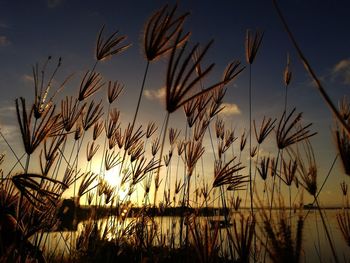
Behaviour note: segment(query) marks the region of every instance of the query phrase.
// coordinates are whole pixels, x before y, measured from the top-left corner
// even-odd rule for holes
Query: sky
[[[42,64],[49,55],[55,60],[62,56],[62,66],[55,80],[56,84],[62,82],[68,74],[75,73],[58,97],[76,94],[80,78],[85,71],[91,68],[94,62],[94,51],[97,34],[103,24],[109,33],[117,30],[128,37],[126,42],[133,44],[127,51],[100,64],[97,69],[106,80],[117,80],[125,84],[125,89],[118,103],[123,122],[130,122],[134,112],[146,62],[144,57],[142,44],[144,24],[153,12],[167,3],[173,4],[175,1],[96,1],[68,0],[8,1],[0,0],[0,107],[0,126],[8,141],[20,152],[19,133],[15,117],[14,100],[19,97],[33,98],[32,66],[38,62]],[[333,135],[334,123],[331,115],[303,67],[283,28],[271,1],[252,0],[246,1],[205,1],[194,0],[190,1],[178,1],[179,12],[190,11],[190,15],[185,24],[185,29],[191,31],[191,43],[200,43],[204,45],[214,38],[214,43],[206,57],[206,63],[216,62],[215,68],[206,81],[210,84],[218,80],[227,64],[234,59],[238,59],[245,65],[244,39],[247,29],[264,31],[264,39],[252,69],[253,107],[253,118],[260,120],[264,115],[275,118],[280,118],[283,108],[284,87],[283,82],[283,73],[288,52],[290,56],[293,77],[289,91],[288,108],[296,107],[297,111],[302,112],[305,123],[313,122],[313,131],[319,132],[312,140],[319,165],[320,183],[325,176],[336,154]],[[280,2],[280,6],[298,42],[335,103],[345,95],[349,96],[350,68],[349,1],[332,0],[316,1],[289,0]],[[142,102],[139,123],[144,125],[146,120],[155,120],[160,126],[165,114],[162,89],[165,82],[166,57],[151,65]],[[248,127],[248,72],[246,69],[233,84],[229,85],[225,101],[228,109],[224,117],[228,127],[236,128],[238,134]],[[324,203],[328,205],[338,204],[341,198],[339,183],[344,180],[348,183],[349,179],[345,176],[338,161],[324,190],[321,197]],[[170,126],[178,127],[185,124],[181,110],[171,117]],[[9,159],[11,154],[4,142],[0,139],[0,152],[5,152]],[[263,150],[267,152],[272,146],[267,144]]]

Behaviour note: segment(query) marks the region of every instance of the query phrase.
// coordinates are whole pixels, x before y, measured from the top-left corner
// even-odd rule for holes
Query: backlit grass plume
[[[102,61],[107,59],[114,55],[118,54],[127,49],[130,45],[131,44],[123,44],[124,40],[125,42],[126,36],[118,36],[119,31],[114,32],[109,36],[105,39],[103,35],[103,33],[105,26],[102,26],[102,27],[98,35],[95,53],[96,58],[98,61]]]
[[[183,14],[177,16],[176,12],[177,10],[177,5],[170,9],[168,5],[165,5],[164,7],[154,13],[146,24],[144,35],[144,50],[146,57],[148,61],[152,61],[162,56],[171,51],[174,46],[178,47],[185,42],[188,38],[190,34],[188,33],[183,36],[176,42],[174,41],[179,30],[181,30],[184,22],[189,13],[187,12]]]
[[[20,103],[18,99],[15,100],[16,106],[17,119],[19,125],[23,143],[25,150],[27,154],[32,154],[39,145],[49,136],[53,135],[55,131],[53,128],[59,123],[60,118],[60,114],[55,114],[55,106],[51,105],[42,113],[39,123],[32,128],[32,123],[34,112],[34,105],[31,109],[28,116],[26,106],[25,99],[21,97],[20,99]]]
[[[304,222],[303,216],[299,214],[296,227],[295,234],[293,235],[293,230],[291,225],[288,221],[285,211],[281,211],[279,220],[271,219],[266,213],[262,212],[263,216],[263,228],[265,232],[269,238],[268,241],[267,250],[270,256],[271,262],[291,262],[295,263],[300,262],[301,258],[303,238]]]
[[[304,140],[313,136],[317,134],[316,132],[312,133],[308,129],[312,124],[308,124],[305,126],[301,126],[300,121],[301,123],[302,113],[300,113],[294,117],[293,115],[296,109],[294,108],[288,115],[284,112],[280,120],[276,131],[276,135],[277,145],[280,150],[287,147],[300,141]]]
[[[345,129],[339,129],[335,131],[336,143],[337,148],[340,155],[343,167],[345,174],[350,175],[350,136],[343,130]]]
[[[249,64],[253,64],[255,58],[262,42],[262,41],[264,34],[263,32],[258,31],[254,32],[250,30],[247,30],[246,35],[246,41],[245,45],[246,55],[246,60]]]
[[[337,217],[337,219],[338,225],[343,236],[347,245],[350,247],[350,214],[348,210],[346,212],[345,210],[335,216]]]

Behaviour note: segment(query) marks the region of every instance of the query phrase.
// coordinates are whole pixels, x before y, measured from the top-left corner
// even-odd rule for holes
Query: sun
[[[116,191],[118,191],[119,198],[120,200],[124,200],[128,193],[128,191],[127,187],[121,187],[121,178],[120,167],[118,166],[104,172],[104,179],[112,186],[116,188]]]

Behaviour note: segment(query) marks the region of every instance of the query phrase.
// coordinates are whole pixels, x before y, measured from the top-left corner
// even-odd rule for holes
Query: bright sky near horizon
[[[152,13],[166,3],[172,4],[176,1],[129,1],[57,0],[19,1],[0,0],[0,127],[7,139],[19,152],[23,151],[19,140],[20,136],[15,114],[14,99],[23,96],[29,100],[33,99],[33,88],[32,67],[36,62],[43,63],[50,54],[55,61],[62,56],[62,67],[57,75],[56,84],[62,82],[67,75],[75,74],[58,97],[76,94],[80,80],[84,72],[92,67],[94,60],[94,51],[97,34],[103,24],[109,33],[116,30],[122,35],[128,36],[127,42],[133,45],[122,54],[100,64],[97,69],[108,80],[118,80],[125,84],[125,89],[118,103],[123,122],[131,121],[134,112],[146,62],[143,55],[142,40],[144,24]],[[290,54],[293,77],[288,97],[289,109],[296,107],[298,112],[304,112],[304,121],[314,123],[312,130],[319,132],[312,140],[319,166],[320,185],[332,163],[336,153],[332,132],[334,125],[331,114],[314,87],[296,54],[278,18],[271,1],[250,0],[246,1],[195,1],[177,1],[180,11],[190,11],[192,15],[186,20],[185,29],[192,32],[191,42],[205,44],[213,38],[215,41],[206,58],[207,63],[216,62],[215,68],[207,81],[208,85],[220,77],[225,67],[232,59],[239,59],[245,65],[244,41],[247,28],[264,30],[264,38],[253,68],[253,117],[260,121],[263,116],[278,118],[282,115],[284,94],[283,77],[287,54]],[[345,0],[334,1],[330,0],[316,1],[289,0],[280,2],[281,8],[302,49],[324,84],[329,94],[335,103],[345,95],[350,96],[349,88],[350,82],[350,32],[350,2]],[[164,58],[152,64],[146,85],[139,118],[141,124],[147,124],[147,120],[155,120],[160,127],[165,114],[162,88],[165,82],[165,71],[168,61]],[[248,127],[248,73],[246,69],[229,88],[225,98],[226,108],[225,120],[227,127],[237,128],[237,136]],[[338,160],[320,199],[327,205],[339,204],[341,200],[339,183],[344,180],[349,183]],[[181,110],[171,118],[170,126],[185,127],[184,117]],[[5,152],[10,159],[11,153],[4,141],[0,138],[0,153]],[[275,146],[265,145],[262,151],[267,152]]]

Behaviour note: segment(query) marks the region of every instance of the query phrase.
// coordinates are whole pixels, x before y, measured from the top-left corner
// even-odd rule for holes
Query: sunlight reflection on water
[[[302,247],[302,252],[301,256],[302,262],[332,262],[333,260],[330,248],[323,229],[322,222],[317,210],[310,210],[304,225]],[[55,253],[62,254],[62,252],[69,254],[69,244],[76,244],[76,239],[81,232],[86,221],[78,223],[77,231],[54,232],[47,234],[47,240],[45,249],[46,253]],[[340,210],[332,209],[334,210],[323,210],[327,221],[331,236],[339,258],[341,262],[349,262],[350,256],[350,250],[347,246],[338,226],[337,222],[336,215]],[[167,244],[179,245],[180,217],[176,216],[174,217],[155,217],[154,221],[158,227],[157,231],[163,235]],[[124,229],[129,226],[134,222],[134,218],[127,218],[122,222],[116,222],[112,216],[109,220],[105,219],[100,219],[97,224],[104,229],[107,225],[108,232],[106,236],[109,239],[115,238],[115,229]],[[219,242],[226,249],[228,245],[226,231],[223,227],[219,237]],[[257,222],[258,226],[256,227],[257,235],[261,235],[261,218],[257,212]],[[292,215],[293,220],[292,224],[296,227],[296,222],[298,218],[298,214]],[[199,223],[204,223],[207,217],[199,217]],[[242,210],[245,215],[249,214],[249,210]],[[231,221],[239,215],[233,214]],[[223,219],[223,217],[214,217],[214,219]],[[291,234],[295,234],[294,226]],[[308,211],[303,211],[305,216]],[[213,220],[213,217],[208,218]]]

